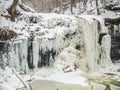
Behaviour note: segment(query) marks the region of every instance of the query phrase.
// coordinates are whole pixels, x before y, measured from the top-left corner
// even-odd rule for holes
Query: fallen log
[[[30,90],[29,86],[24,82],[26,81],[22,81],[24,80],[19,76],[15,70],[16,69],[12,69],[12,70],[15,74],[17,78],[21,81],[24,86],[23,88],[19,88],[18,90]]]

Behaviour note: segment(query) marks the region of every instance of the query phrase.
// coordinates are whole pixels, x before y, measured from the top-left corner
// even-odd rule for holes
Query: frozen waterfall
[[[72,70],[78,69],[78,68],[85,71],[93,71],[99,67],[106,67],[113,64],[112,63],[110,57],[110,37],[106,31],[104,36],[101,37],[102,31],[105,31],[105,28],[98,20],[91,18],[91,22],[82,17],[77,17],[64,15],[50,14],[26,14],[16,19],[18,20],[16,22],[18,23],[13,23],[13,25],[9,25],[8,27],[13,29],[18,33],[17,37],[13,39],[10,43],[10,45],[8,53],[8,57],[4,58],[5,54],[3,54],[1,58],[4,63],[4,67],[7,65],[15,68],[19,71],[29,72],[29,70],[37,70],[38,68],[45,67],[54,67],[65,72]],[[9,64],[6,64],[5,60]]]

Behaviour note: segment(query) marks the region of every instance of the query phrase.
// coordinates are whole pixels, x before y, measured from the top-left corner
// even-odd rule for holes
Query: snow
[[[58,72],[56,69],[52,68],[43,68],[41,69],[35,73],[32,73],[28,75],[21,75],[22,79],[27,82],[27,81],[32,80],[47,80],[59,82],[67,84],[75,84],[84,86],[88,86],[88,84],[87,80],[83,75],[82,77],[83,72],[79,70],[74,72],[66,73],[60,72],[62,71]],[[12,71],[12,69],[8,68],[6,68],[4,72],[1,72],[0,73],[3,73],[2,74],[2,75],[0,74],[0,77],[2,81],[0,81],[1,82],[0,85],[0,90],[16,90],[16,88],[19,88],[24,87],[20,81]]]
[[[107,11],[106,9],[105,13],[102,13],[101,16],[105,18],[115,18],[120,17],[120,13],[118,13],[120,12],[116,13],[112,11]]]
[[[7,84],[3,83],[4,84],[0,84],[0,90],[16,90],[16,89],[12,87]]]
[[[16,88],[23,87],[22,83],[21,83],[14,73],[11,71],[13,70],[7,67],[6,68],[3,72],[3,70],[0,70],[0,90],[16,90]]]
[[[55,74],[51,74],[53,75],[41,77],[39,76],[40,74],[40,70],[38,75],[38,72],[36,76],[35,75],[35,80],[48,80],[53,81],[60,82],[68,84],[75,84],[84,86],[88,86],[87,79],[85,77],[81,76],[82,72],[81,71],[77,71],[68,73],[64,73],[58,72]],[[42,73],[44,73],[44,71],[41,72]]]
[[[85,19],[90,23],[94,21],[95,20],[100,21],[98,22],[102,25],[100,26],[104,26],[104,20],[102,16],[94,15],[81,15],[79,16]]]

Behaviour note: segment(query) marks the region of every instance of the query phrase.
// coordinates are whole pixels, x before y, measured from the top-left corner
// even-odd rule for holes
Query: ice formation
[[[8,66],[16,68],[16,70],[20,71],[29,72],[29,70],[37,70],[38,68],[45,67],[54,67],[65,72],[68,72],[72,70],[78,69],[78,68],[84,71],[93,71],[99,67],[106,67],[112,65],[112,63],[110,59],[110,37],[102,23],[101,23],[99,19],[93,18],[89,18],[90,20],[82,16],[77,17],[73,16],[64,15],[35,13],[22,11],[18,6],[17,8],[21,13],[21,15],[16,18],[15,22],[12,22],[4,17],[0,17],[0,28],[6,27],[10,29],[15,31],[17,33],[17,37],[13,38],[9,43],[10,47],[6,56],[4,53],[1,57],[1,60],[4,67],[8,65]],[[105,35],[101,36],[103,33],[103,31]],[[89,16],[87,17],[91,17],[93,16]]]

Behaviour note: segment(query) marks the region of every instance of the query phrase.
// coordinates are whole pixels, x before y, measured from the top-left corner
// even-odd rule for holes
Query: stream
[[[111,84],[111,85],[100,84],[96,83],[91,83],[91,85],[89,86],[84,86],[72,84],[67,84],[53,81],[43,80],[37,80],[31,84],[32,90],[120,90],[120,87],[116,86]],[[120,86],[120,83],[119,84]]]
[[[73,80],[70,81],[73,83],[65,83],[61,81],[57,81],[50,79],[52,80],[42,79],[37,79],[35,80],[31,83],[30,84],[31,90],[120,90],[120,78],[119,74],[117,74],[109,72],[110,73],[105,73],[99,76],[92,75],[95,77],[88,77],[86,76],[87,79],[86,79],[85,83],[87,83],[86,85],[82,85],[78,83],[79,84],[75,84]],[[80,82],[83,80],[79,78],[76,80],[80,79],[79,82]],[[60,79],[62,77],[61,75]],[[69,78],[70,79],[73,77]],[[67,76],[66,78],[68,78]]]

